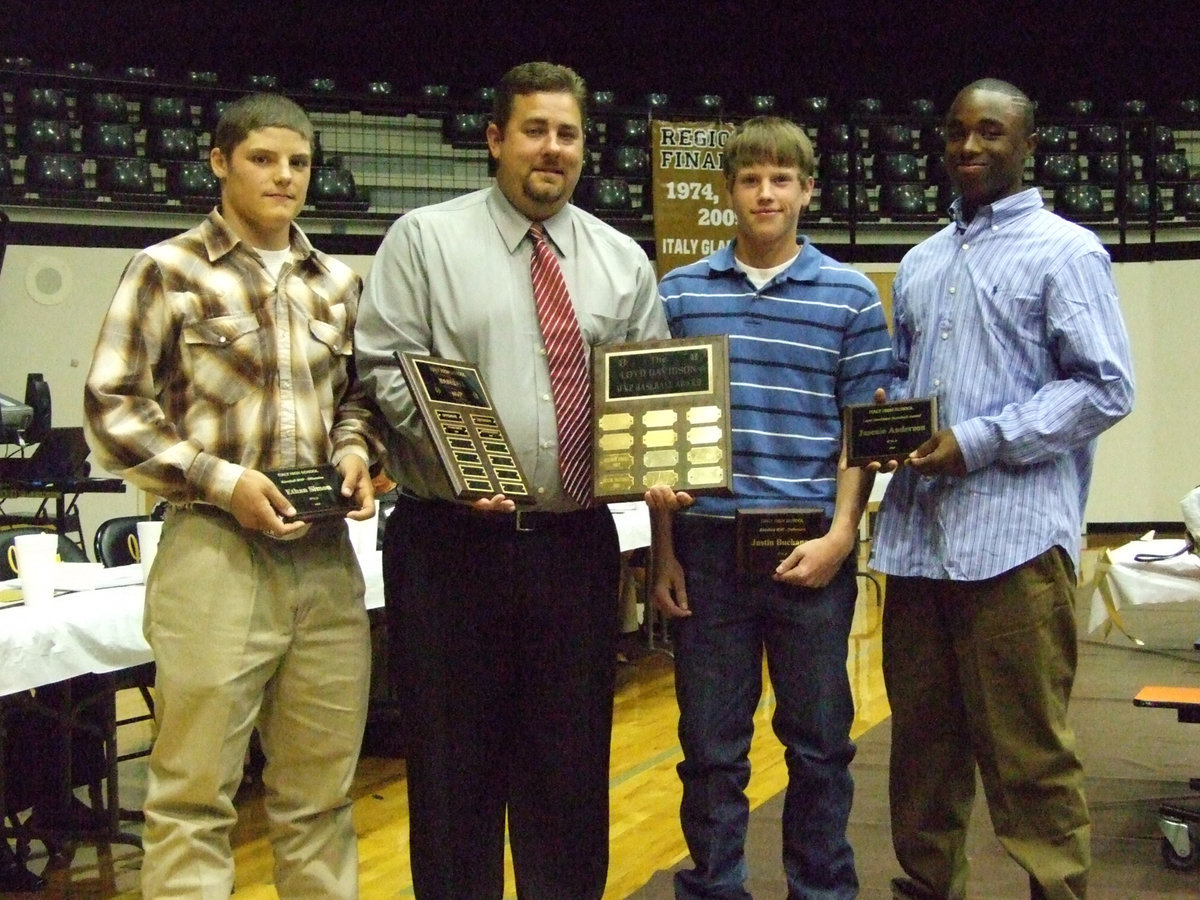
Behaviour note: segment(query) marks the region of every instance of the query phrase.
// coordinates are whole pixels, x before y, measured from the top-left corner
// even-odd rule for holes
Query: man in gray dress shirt
[[[411,859],[415,895],[422,899],[501,898],[506,816],[519,894],[528,898],[600,898],[607,875],[609,751],[616,655],[618,544],[608,509],[576,502],[563,489],[553,392],[531,281],[532,223],[541,223],[563,275],[585,347],[669,336],[652,267],[636,242],[569,203],[583,163],[585,84],[571,69],[547,63],[527,63],[510,70],[499,84],[487,141],[496,166],[495,186],[412,212],[393,224],[374,261],[359,313],[356,347],[360,376],[388,419],[389,472],[400,485],[400,499],[386,526],[384,554],[385,589],[406,724]],[[479,368],[537,502],[532,511],[514,512],[513,501],[501,495],[472,503],[456,502],[396,362],[396,352],[413,351],[472,362]]]

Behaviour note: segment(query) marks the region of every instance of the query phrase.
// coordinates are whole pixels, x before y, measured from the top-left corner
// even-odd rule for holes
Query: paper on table
[[[137,564],[105,568],[101,563],[81,562],[60,562],[55,563],[52,578],[52,586],[56,592],[71,592],[93,590],[142,583],[141,565]],[[20,577],[0,583],[0,588],[20,588]]]

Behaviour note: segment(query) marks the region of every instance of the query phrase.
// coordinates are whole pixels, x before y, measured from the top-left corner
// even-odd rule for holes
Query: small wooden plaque
[[[769,577],[796,546],[824,534],[824,512],[818,508],[796,508],[756,509],[737,509],[735,521],[736,535],[736,564],[738,573],[746,576]]]
[[[843,411],[847,464],[852,467],[862,466],[872,462],[900,461],[931,437],[938,430],[937,398],[925,398],[876,404],[858,404],[845,407]]]
[[[593,495],[600,502],[640,500],[650,487],[661,484],[694,494],[732,495],[728,344],[726,335],[599,346],[593,349],[594,444]]]
[[[526,479],[498,415],[492,405],[481,374],[472,363],[411,353],[400,356],[401,368],[415,403],[431,435],[444,470],[457,499],[477,499],[502,494],[520,505],[534,502]]]
[[[342,477],[332,464],[297,467],[270,470],[265,473],[288,499],[296,510],[296,516],[284,518],[288,521],[312,521],[329,517],[343,518],[349,513],[359,508],[353,497],[346,497],[341,494]]]

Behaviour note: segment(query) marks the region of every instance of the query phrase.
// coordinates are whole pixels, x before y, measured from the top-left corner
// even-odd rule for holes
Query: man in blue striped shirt
[[[737,219],[736,241],[707,258],[669,273],[659,285],[673,337],[729,335],[733,497],[701,496],[673,521],[668,510],[692,498],[664,490],[652,499],[656,537],[655,605],[674,619],[683,789],[681,822],[695,867],[675,876],[676,898],[747,898],[744,846],[748,814],[749,749],[761,693],[764,649],[777,704],[772,726],[784,746],[789,775],[783,815],[783,861],[791,897],[853,898],[858,895],[854,858],[844,833],[854,791],[848,767],[856,748],[848,735],[854,712],[846,666],[847,642],[856,599],[855,571],[857,528],[874,475],[861,469],[839,470],[842,407],[867,401],[893,374],[888,332],[878,293],[869,278],[826,257],[806,239],[797,245],[797,223],[813,192],[813,150],[800,128],[782,119],[760,118],[744,123],[725,146],[724,169],[729,198]],[[794,547],[776,569],[757,579],[736,573],[734,512],[749,508],[813,507],[824,513],[828,531]]]
[[[892,830],[896,855],[907,876],[893,881],[897,897],[960,898],[967,896],[966,834],[978,765],[997,838],[1029,874],[1032,898],[1084,898],[1090,859],[1090,827],[1081,766],[1066,715],[1076,665],[1076,629],[1073,605],[1082,525],[1096,437],[1128,413],[1133,399],[1129,351],[1106,251],[1094,234],[1043,209],[1039,190],[1022,186],[1025,162],[1036,143],[1032,103],[1017,87],[988,78],[960,91],[946,118],[946,166],[961,195],[952,206],[952,223],[905,255],[893,284],[894,345],[901,378],[893,398],[936,397],[942,429],[903,461],[885,494],[874,542],[872,564],[888,575],[883,638],[885,680],[893,715],[890,779]]]

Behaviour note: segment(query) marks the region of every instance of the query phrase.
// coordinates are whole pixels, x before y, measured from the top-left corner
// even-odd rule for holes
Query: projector
[[[0,393],[0,425],[5,430],[12,430],[18,432],[24,432],[29,426],[32,421],[34,412],[31,406]]]

